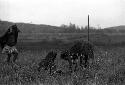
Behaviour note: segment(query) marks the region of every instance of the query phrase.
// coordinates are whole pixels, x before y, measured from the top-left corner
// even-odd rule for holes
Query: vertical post
[[[89,40],[89,14],[88,16],[88,42]]]

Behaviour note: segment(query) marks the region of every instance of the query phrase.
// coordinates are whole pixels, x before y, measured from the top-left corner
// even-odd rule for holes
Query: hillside
[[[122,26],[116,26],[112,27],[104,28],[104,32],[107,33],[113,33],[111,34],[116,33],[118,34],[123,33],[121,34],[125,33],[125,25],[120,25]]]
[[[42,33],[85,33],[86,34],[87,33],[87,29],[82,28],[84,29],[79,29],[65,28],[54,26],[41,24],[37,24],[23,23],[16,23],[18,27],[22,32],[24,34],[39,33],[37,34]],[[125,33],[125,25],[121,25],[123,26],[118,26],[110,27],[102,29],[90,29],[90,33],[100,33],[98,34],[102,33],[100,34],[104,33],[106,34],[107,33],[111,33],[109,34],[116,33]],[[4,33],[8,28],[10,26],[13,24],[14,24],[14,23],[6,21],[0,21],[0,35]]]
[[[56,42],[56,45],[59,44],[63,43],[64,44],[75,41],[76,40],[87,40],[88,36],[87,38],[87,29],[83,29],[78,32],[77,30],[73,30],[73,32],[68,31],[64,31],[66,30],[60,27],[53,26],[47,25],[41,25],[43,24],[39,25],[26,23],[16,23],[18,27],[22,32],[19,35],[18,41],[20,42],[20,45],[22,41],[24,45],[24,42],[31,42],[29,43],[34,42],[32,43],[37,42],[38,42],[37,45],[40,42],[41,45],[41,42],[45,43],[49,42],[50,44],[50,42],[55,44]],[[119,43],[123,45],[124,43],[125,45],[125,30],[124,28],[125,26],[116,26],[118,27],[113,27],[101,29],[91,29],[90,32],[90,40],[95,43],[98,44],[115,44]],[[5,21],[0,21],[0,37],[8,28],[8,27],[12,25],[14,23]],[[66,29],[68,29],[67,27]]]
[[[121,26],[109,27],[104,29],[112,29],[121,30],[125,30],[125,25],[121,25]]]
[[[22,32],[23,33],[29,33],[27,34],[32,33],[51,33],[58,32],[59,31],[59,27],[47,25],[43,25],[41,24],[39,25],[27,23],[16,23],[18,27]],[[14,23],[6,21],[0,21],[0,34],[3,34],[8,28],[10,26],[13,24],[14,24]]]

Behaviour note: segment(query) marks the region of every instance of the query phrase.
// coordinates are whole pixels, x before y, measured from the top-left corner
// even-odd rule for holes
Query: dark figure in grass
[[[89,59],[94,59],[94,56],[93,49],[94,51],[93,46],[92,44],[88,42],[83,42],[79,41],[75,43],[71,48],[67,50],[62,52],[61,55],[61,59],[67,60],[69,62],[69,66],[71,70],[74,64],[75,65],[75,69],[76,71],[76,67],[79,63],[81,67],[84,65],[85,69],[89,63],[88,62]]]
[[[0,44],[2,49],[2,53],[5,54],[7,54],[8,55],[7,60],[7,62],[10,62],[10,59],[13,55],[13,62],[15,62],[18,56],[18,51],[15,46],[17,43],[18,36],[18,32],[20,32],[20,31],[17,27],[16,25],[12,25],[12,27],[11,25],[7,31],[6,31],[4,35],[0,37]]]
[[[61,59],[68,61],[69,65],[70,72],[71,71],[73,71],[73,67],[75,64],[75,68],[76,68],[78,60],[78,56],[75,56],[77,55],[71,52],[69,51],[71,50],[64,50],[66,51],[62,51],[61,55]]]
[[[91,59],[94,60],[94,45],[91,43],[86,41],[82,42],[83,41],[79,41],[77,42],[70,48],[70,52],[74,54],[77,54],[75,55],[77,59],[80,58],[79,61],[80,59],[80,66],[84,65],[85,69],[89,63],[87,62]]]
[[[50,52],[49,52],[45,58],[46,59],[40,60],[42,61],[38,64],[39,68],[38,66],[38,71],[42,70],[40,69],[43,68],[45,69],[43,70],[50,70],[50,74],[51,74],[53,69],[55,69],[55,62],[54,62],[56,58],[57,54],[56,52],[52,51]]]

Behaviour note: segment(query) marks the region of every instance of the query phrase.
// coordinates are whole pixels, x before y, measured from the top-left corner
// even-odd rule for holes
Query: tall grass
[[[68,62],[64,61],[60,59],[60,49],[53,49],[37,48],[32,47],[28,48],[27,47],[26,47],[19,48],[19,52],[20,51],[18,60],[15,65],[14,63],[8,64],[5,62],[6,56],[2,54],[0,54],[0,85],[124,85],[125,83],[125,51],[124,47],[120,47],[107,49],[101,48],[97,48],[94,53],[95,58],[93,62],[92,61],[88,68],[82,68],[78,67],[76,72],[72,73],[69,72],[68,67]],[[41,70],[41,72],[38,72],[37,69],[38,62],[45,57],[50,50],[56,50],[58,53],[57,57],[55,61],[57,66],[57,70],[61,70],[64,72],[62,73],[56,73],[56,71],[53,75],[49,75],[48,71]]]

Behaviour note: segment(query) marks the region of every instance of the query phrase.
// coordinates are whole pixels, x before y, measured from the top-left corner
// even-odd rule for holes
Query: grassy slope
[[[19,42],[36,42],[35,45],[37,42],[41,42],[45,41],[49,43],[51,43],[53,41],[58,44],[63,43],[73,42],[73,41],[81,39],[83,40],[87,40],[87,34],[85,33],[60,33],[61,29],[61,28],[55,26],[45,25],[38,25],[26,23],[16,23],[19,28],[19,29],[23,32],[19,34]],[[113,27],[102,29],[104,32],[104,33],[100,31],[99,33],[93,34],[90,33],[90,39],[94,44],[99,45],[108,45],[106,44],[113,45],[125,45],[125,35],[118,32],[119,33],[111,33],[113,34],[107,33],[107,29],[113,30],[116,29],[120,30],[124,30],[124,28],[125,26],[115,26],[117,27]],[[5,21],[0,21],[0,37],[8,28],[8,27],[12,25],[14,23]]]

